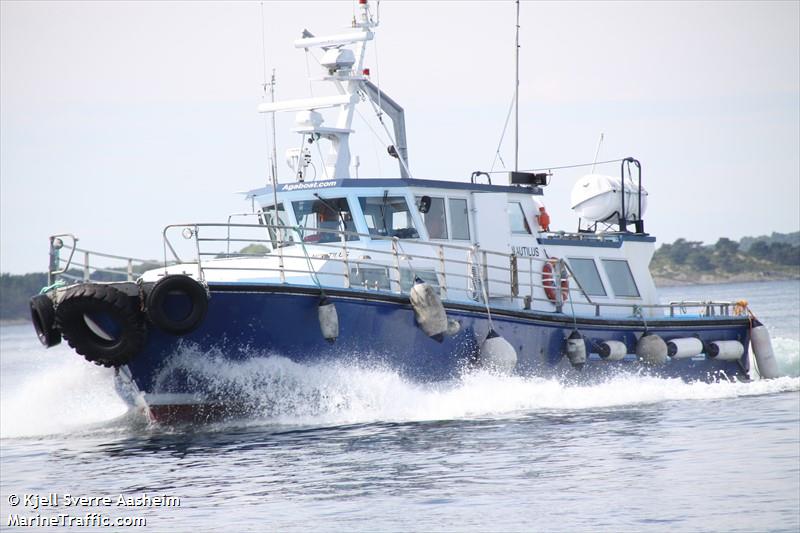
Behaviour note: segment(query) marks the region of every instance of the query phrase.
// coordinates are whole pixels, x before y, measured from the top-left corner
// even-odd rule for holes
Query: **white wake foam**
[[[279,356],[258,357],[235,363],[223,359],[220,354],[185,352],[173,364],[191,370],[193,375],[221,399],[234,398],[246,407],[245,416],[270,423],[293,425],[329,425],[383,421],[417,421],[502,416],[537,410],[579,410],[683,400],[706,400],[768,394],[800,390],[800,342],[789,339],[775,339],[774,344],[780,367],[788,375],[777,379],[746,383],[686,383],[680,380],[638,376],[620,376],[602,383],[584,386],[566,385],[555,380],[501,376],[478,371],[457,380],[434,384],[422,384],[406,380],[394,370],[340,363],[301,365]],[[124,415],[126,407],[116,395],[112,381],[113,372],[87,363],[63,346],[45,351],[35,344],[24,343],[9,350],[5,344],[2,356],[2,395],[0,401],[0,435],[4,438],[68,433]]]
[[[328,425],[386,421],[420,421],[495,416],[534,410],[590,409],[678,400],[705,400],[758,395],[800,390],[800,378],[792,376],[754,382],[687,383],[679,379],[666,379],[634,375],[621,375],[599,384],[576,386],[549,379],[502,376],[487,372],[473,372],[457,380],[433,384],[421,384],[406,380],[394,370],[337,363],[302,365],[280,356],[258,357],[234,363],[223,359],[221,354],[201,353],[188,348],[163,371],[164,377],[177,368],[187,370],[219,400],[237,402],[244,406],[246,416],[279,424]]]
[[[0,438],[23,437],[66,433],[121,416],[127,411],[127,406],[116,394],[113,384],[113,370],[99,367],[85,361],[66,346],[60,345],[45,351],[33,336],[33,340],[5,337],[2,348],[2,386],[0,390]]]

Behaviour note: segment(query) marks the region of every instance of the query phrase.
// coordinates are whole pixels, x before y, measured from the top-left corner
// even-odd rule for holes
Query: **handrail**
[[[87,281],[91,279],[92,274],[97,272],[116,275],[125,276],[128,281],[134,281],[134,264],[143,265],[149,263],[155,263],[155,261],[94,251],[77,247],[78,238],[71,234],[58,234],[50,236],[50,264],[48,272],[48,286],[53,285],[56,277]],[[91,266],[91,257],[96,257],[127,262],[126,264],[117,268],[113,267],[103,267]],[[82,279],[69,273],[76,252],[84,254],[84,262],[81,268],[82,272]],[[66,249],[70,251],[69,257],[65,259],[60,257],[60,249]],[[72,242],[66,245],[61,238],[69,237]]]
[[[474,245],[434,242],[326,228],[305,228],[303,232],[326,233],[337,236],[337,241],[314,243],[314,246],[341,252],[343,255],[314,252],[309,255],[311,259],[322,259],[342,266],[342,271],[324,271],[317,274],[344,278],[345,288],[350,288],[351,269],[370,268],[385,269],[389,291],[396,293],[403,293],[403,263],[408,263],[412,271],[428,271],[435,274],[438,287],[444,298],[457,286],[467,294],[476,295],[484,284],[490,300],[502,299],[521,300],[526,310],[534,302],[543,302],[561,312],[567,300],[561,300],[561,291],[556,291],[557,301],[535,296],[537,291],[545,288],[532,264],[547,262],[550,258],[536,257],[521,258],[512,253],[481,249]],[[231,229],[273,229],[279,233],[297,231],[295,226],[273,224],[215,223],[172,224],[164,229],[165,247],[178,256],[169,238],[170,230],[182,228],[195,240],[198,272],[205,270],[267,271],[281,273],[281,283],[286,283],[285,274],[310,274],[309,269],[287,268],[283,260],[304,260],[306,255],[286,254],[286,249],[297,243],[282,247],[282,261],[278,268],[267,267],[262,264],[239,266],[218,266],[206,258],[225,259],[233,254],[200,250],[200,245],[224,241],[229,251],[229,242],[247,242],[272,243],[271,239],[231,237]],[[601,308],[630,308],[633,313],[641,309],[665,309],[673,317],[680,309],[699,308],[709,315],[718,312],[723,315],[730,315],[731,302],[685,302],[665,304],[645,304],[630,302],[596,302],[588,295],[567,262],[561,258],[559,264],[561,275],[571,282],[568,289],[570,306],[594,307],[596,317],[600,316]],[[225,228],[225,237],[198,236],[200,229]],[[362,237],[374,242],[387,242],[387,247],[367,247],[355,245]],[[466,273],[460,273],[452,267],[466,267]],[[245,257],[265,257],[260,254],[246,254]],[[620,235],[612,235],[607,237],[619,239]],[[361,282],[369,288],[369,283],[365,280]],[[448,283],[449,278],[457,283]]]
[[[170,262],[165,261],[169,251],[177,262],[197,268],[198,279],[205,280],[205,272],[222,270],[277,273],[281,283],[300,283],[314,271],[328,282],[346,289],[354,287],[403,294],[409,290],[415,276],[421,275],[433,283],[443,299],[464,299],[478,301],[483,290],[493,305],[501,304],[527,310],[539,303],[538,310],[562,312],[569,301],[568,311],[587,306],[594,309],[594,316],[601,316],[601,309],[630,309],[633,317],[643,309],[666,310],[670,316],[687,313],[689,309],[699,309],[700,316],[730,316],[734,302],[700,301],[686,301],[663,304],[644,304],[637,302],[596,302],[589,296],[566,261],[559,259],[555,274],[571,282],[566,291],[556,290],[556,302],[546,298],[543,291],[546,287],[535,264],[547,262],[550,258],[524,256],[493,250],[485,250],[474,244],[456,244],[360,233],[341,229],[315,228],[304,229],[288,225],[233,223],[191,223],[168,225],[163,231],[165,268]],[[51,276],[60,275],[67,279],[81,279],[68,272],[75,252],[85,253],[83,280],[89,281],[93,272],[126,275],[130,282],[134,279],[133,263],[144,264],[152,261],[85,250],[76,246],[77,238],[69,234],[51,236]],[[314,250],[303,254],[286,252],[299,242],[291,241],[281,248],[280,260],[274,265],[260,261],[238,263],[218,262],[238,257],[254,259],[277,256],[274,239],[246,238],[236,234],[236,230],[275,230],[279,233],[308,232],[334,234],[338,240],[313,244]],[[192,239],[194,260],[182,261],[170,238],[178,228],[186,239]],[[273,251],[263,254],[230,252],[232,243],[272,243]],[[89,255],[128,262],[126,267],[90,267]],[[333,267],[298,266],[308,260],[325,262]],[[379,246],[368,247],[358,245],[360,238],[368,238]],[[69,259],[61,259],[56,252],[65,247],[71,252]],[[69,247],[56,240],[62,237],[74,239]],[[213,251],[214,242],[223,244],[222,250]],[[554,286],[561,288],[559,278],[554,280]]]

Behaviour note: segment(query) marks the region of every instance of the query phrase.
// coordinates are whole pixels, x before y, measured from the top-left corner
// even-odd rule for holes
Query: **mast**
[[[277,188],[277,150],[276,146],[277,142],[275,113],[273,112],[271,115],[272,139],[272,168],[273,184],[274,188]],[[275,104],[275,89],[276,81],[275,70],[273,67],[270,84],[271,103]],[[277,209],[277,202],[276,207]]]
[[[516,32],[515,55],[515,95],[514,99],[515,103],[515,138],[514,161],[514,170],[518,172],[519,146],[519,51],[520,47],[519,42],[519,33],[520,27],[519,23],[520,5],[520,0],[516,0]]]

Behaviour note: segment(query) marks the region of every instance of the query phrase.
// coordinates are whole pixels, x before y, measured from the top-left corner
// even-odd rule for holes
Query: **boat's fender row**
[[[140,352],[146,341],[147,330],[144,318],[135,299],[110,285],[92,284],[82,284],[64,294],[55,311],[55,324],[69,344],[76,352],[84,356],[87,360],[103,366],[112,367],[124,365]]]
[[[62,335],[73,349],[90,361],[103,366],[114,367],[126,364],[143,349],[147,336],[147,321],[162,331],[176,335],[184,335],[193,331],[202,323],[208,308],[208,292],[203,285],[186,275],[170,275],[164,277],[147,289],[132,284],[85,283],[68,288],[58,295],[54,292],[35,296],[30,300],[31,317],[38,336],[44,346],[51,347],[59,343]],[[168,294],[182,296],[188,303],[178,317],[170,313],[166,303]]]
[[[709,359],[721,361],[736,361],[744,356],[745,346],[737,340],[721,340],[704,343],[699,337],[673,338],[666,342],[660,336],[646,331],[637,341],[634,352],[640,362],[650,365],[663,365],[670,359],[682,359],[691,358],[705,353]],[[761,377],[772,378],[780,376],[767,330],[759,321],[755,320],[751,335],[751,343]],[[626,357],[629,350],[625,343],[617,340],[607,340],[596,344],[597,353],[603,361],[619,361]],[[565,340],[564,353],[576,368],[580,368],[583,359],[581,355],[585,340],[577,331],[573,331]]]
[[[39,294],[30,299],[30,305],[31,319],[40,342],[47,348],[53,347],[61,342],[61,335],[59,331],[55,326],[55,312],[53,302],[48,294]]]
[[[195,330],[202,322],[207,312],[209,295],[205,287],[191,277],[184,275],[168,275],[155,282],[146,299],[146,311],[148,319],[161,330],[176,335],[185,335]],[[178,293],[189,301],[190,309],[184,316],[178,317],[171,316],[165,304],[168,295],[174,295]]]

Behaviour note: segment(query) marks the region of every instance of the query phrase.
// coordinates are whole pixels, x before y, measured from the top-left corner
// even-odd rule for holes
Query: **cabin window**
[[[606,296],[607,293],[601,279],[596,265],[593,259],[577,258],[567,258],[569,265],[579,284],[588,295],[593,296]]]
[[[273,249],[282,246],[288,246],[293,244],[293,238],[290,230],[283,228],[277,228],[274,226],[282,226],[286,227],[290,226],[283,203],[278,204],[276,219],[276,211],[273,206],[263,207],[259,218],[263,224],[269,225],[268,230]]]
[[[327,199],[306,200],[291,202],[298,225],[303,229],[303,242],[320,243],[340,242],[343,235],[340,231],[356,232],[351,212],[346,198],[331,198]],[[347,240],[359,240],[357,235],[349,234],[345,236]]]
[[[371,267],[363,267],[359,265],[351,269],[351,283],[355,286],[359,286],[365,289],[380,290],[390,290],[390,280],[387,268]]]
[[[423,219],[430,238],[433,239],[448,239],[445,206],[445,198],[431,197],[431,202],[430,207],[427,213],[422,214]],[[417,197],[418,202],[422,197]]]
[[[457,240],[470,240],[469,220],[467,203],[467,199],[449,198],[449,206],[451,226],[451,231],[452,239]]]
[[[519,202],[510,202],[508,205],[508,212],[510,229],[513,234],[531,234],[531,230],[524,213],[522,206]]]
[[[415,227],[411,213],[405,198],[401,196],[390,197],[386,195],[381,197],[359,197],[360,204],[370,235],[380,236],[395,237],[402,239],[420,238]]]
[[[640,296],[627,260],[619,260],[603,259],[602,262],[607,276],[611,284],[611,287],[615,295],[619,297],[638,297]]]

